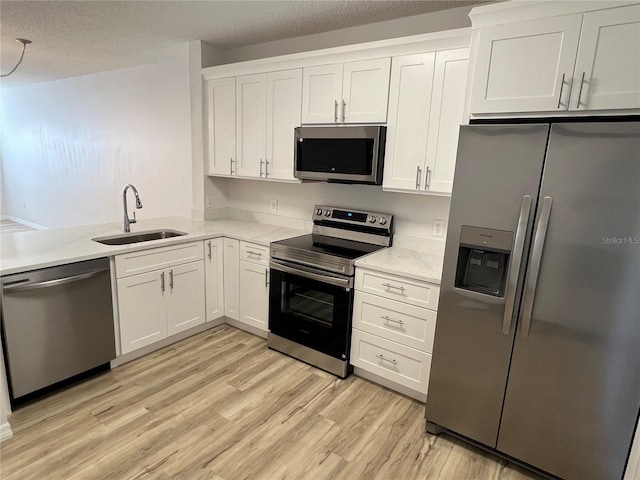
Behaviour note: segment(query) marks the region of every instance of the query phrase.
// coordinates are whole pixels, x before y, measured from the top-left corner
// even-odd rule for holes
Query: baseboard
[[[242,322],[232,319],[228,317],[223,317],[225,323],[229,325],[252,334],[267,340],[268,332],[246,324]]]
[[[23,225],[39,230],[48,230],[49,228],[50,227],[43,226],[26,220],[19,217],[14,216],[10,215],[2,215],[1,217],[0,215],[0,220],[10,220]]]
[[[9,423],[5,422],[4,424],[0,425],[0,442],[7,440],[13,437],[13,434]]]
[[[418,392],[409,388],[375,374],[362,369],[358,367],[354,367],[354,374],[402,394],[421,402],[425,403],[427,395],[424,393]]]

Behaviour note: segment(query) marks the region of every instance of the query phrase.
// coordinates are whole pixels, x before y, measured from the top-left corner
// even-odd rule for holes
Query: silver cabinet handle
[[[543,199],[539,220],[536,229],[527,279],[524,294],[521,335],[522,338],[527,338],[529,334],[531,324],[533,307],[541,261],[551,210],[552,204],[552,197],[546,196]]]
[[[174,278],[173,269],[171,269],[170,272],[169,277],[170,275],[170,289],[173,290],[174,288]]]
[[[346,103],[343,99],[342,101],[342,123],[345,123],[345,117]]]
[[[379,354],[375,356],[382,361],[384,361],[393,364],[394,366],[397,365],[397,361],[394,359],[389,359],[385,357],[381,354]]]
[[[162,272],[160,276],[161,278],[161,291],[164,292],[165,290],[165,272]]]
[[[269,269],[265,269],[265,287],[266,289],[269,285]]]
[[[392,322],[401,325],[402,325],[405,323],[401,320],[396,320],[387,316],[381,316],[381,318],[388,322]]]
[[[263,175],[263,168],[264,162],[262,158],[260,160],[260,169],[259,176],[262,177]]]
[[[234,174],[233,167],[234,161],[231,157],[230,160],[230,175],[233,175]]]
[[[68,277],[41,282],[28,284],[18,284],[14,286],[6,286],[2,288],[3,293],[14,293],[51,287],[58,286],[86,279],[88,279],[109,271],[108,269],[101,269],[103,270],[94,271],[69,277]]]
[[[561,106],[561,102],[564,85],[565,75],[563,72],[561,82],[561,86],[559,96],[557,107],[559,109]]]
[[[421,169],[420,166],[417,166],[416,179],[416,187],[414,188],[419,189],[420,187],[421,173]]]
[[[427,165],[426,169],[425,182],[425,190],[429,189],[430,184],[431,170]]]
[[[510,334],[514,310],[517,283],[520,272],[526,234],[528,227],[532,198],[530,195],[524,195],[522,201],[521,208],[515,236],[513,249],[507,277],[507,282],[505,298],[505,309],[502,328],[502,333],[506,335]]]
[[[251,256],[258,256],[256,257],[260,258],[262,254],[261,252],[257,252],[250,250],[246,250],[246,253]]]
[[[269,177],[268,176],[268,167],[269,163],[265,158],[265,178]]]
[[[387,290],[391,290],[393,289],[398,290],[402,293],[400,294],[404,294],[405,288],[406,287],[399,287],[388,283],[384,283],[383,286],[387,288]]]
[[[211,259],[212,259],[212,242],[210,241],[208,241],[208,258]]]
[[[338,123],[338,101],[336,100],[334,100],[334,123]]]
[[[578,95],[577,103],[576,104],[576,108],[580,108],[581,97],[583,89],[584,81],[585,76],[586,72],[582,72],[581,80],[580,83],[580,87]]]

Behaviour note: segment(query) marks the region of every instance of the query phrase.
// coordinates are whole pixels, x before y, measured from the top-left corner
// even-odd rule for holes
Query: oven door
[[[318,271],[314,269],[277,261],[272,259],[270,265],[269,324],[270,331],[274,334],[341,360],[348,360],[353,298],[353,278]]]

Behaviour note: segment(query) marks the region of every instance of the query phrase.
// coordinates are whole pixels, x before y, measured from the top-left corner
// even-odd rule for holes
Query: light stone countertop
[[[444,256],[444,242],[427,239],[394,235],[392,247],[378,251],[356,260],[356,267],[366,268],[382,272],[406,277],[417,280],[440,285]]]
[[[305,231],[254,222],[231,220],[200,221],[184,217],[164,217],[152,219],[141,220],[131,226],[132,233],[161,229],[172,229],[188,233],[183,236],[119,246],[109,246],[92,241],[91,238],[123,234],[122,223],[113,223],[4,234],[0,238],[0,275],[23,272],[58,265],[158,247],[162,247],[223,236],[268,246],[270,242],[305,234]]]

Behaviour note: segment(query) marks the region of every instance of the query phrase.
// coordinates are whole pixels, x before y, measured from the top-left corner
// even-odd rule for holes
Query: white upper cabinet
[[[436,57],[427,147],[424,189],[429,192],[450,194],[452,190],[460,124],[465,123],[464,112],[464,94],[466,87],[470,52],[468,48],[437,52]]]
[[[404,190],[419,190],[426,156],[426,145],[429,126],[435,57],[435,52],[394,57],[392,62],[387,139],[383,180],[383,187]]]
[[[640,108],[640,4],[614,9],[585,13],[575,67],[575,81],[571,96],[570,109],[584,110]]]
[[[581,26],[581,15],[568,15],[563,16],[484,28],[480,30],[473,84],[471,107],[471,113],[528,112],[533,111],[549,111],[567,108]]]
[[[205,100],[207,107],[207,146],[208,162],[207,175],[231,175],[235,158],[236,138],[236,96],[235,92],[236,84],[235,78],[212,79],[206,82]]]
[[[367,123],[385,123],[387,119],[387,105],[389,89],[390,58],[367,60],[303,68],[302,124]]]
[[[239,77],[236,78],[236,111],[237,115],[236,126],[237,169],[234,174],[247,177],[258,177],[260,173],[260,165],[264,164],[266,140],[266,97],[267,89],[266,74],[259,74]]]
[[[302,68],[284,71],[267,73],[267,87],[266,150],[265,163],[261,171],[265,178],[283,180],[296,180],[293,175],[294,151],[294,129],[300,126],[301,117]]]
[[[461,48],[421,54],[394,57],[392,64],[386,155],[383,189],[424,193],[451,194],[459,128],[464,122],[464,102],[469,59],[469,48]]]
[[[640,4],[620,7],[554,16],[523,22],[481,27],[476,40],[476,60],[471,99],[471,111],[473,115],[528,112],[569,113],[580,111],[628,109],[640,109]],[[583,2],[584,10],[607,3]],[[566,8],[549,1],[549,8]]]

